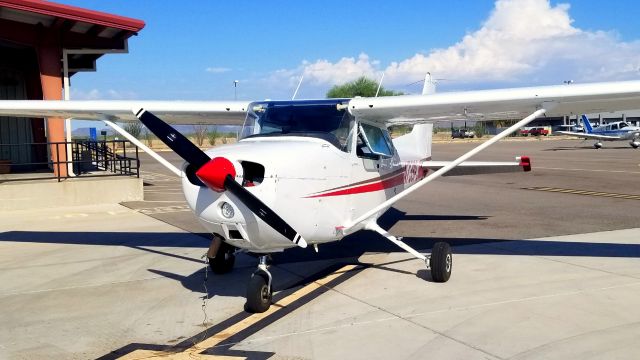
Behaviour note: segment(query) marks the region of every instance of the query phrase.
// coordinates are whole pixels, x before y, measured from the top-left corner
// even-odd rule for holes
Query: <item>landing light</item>
[[[223,202],[221,206],[221,212],[224,217],[228,219],[231,219],[234,215],[234,210],[232,206],[228,203],[227,202]]]

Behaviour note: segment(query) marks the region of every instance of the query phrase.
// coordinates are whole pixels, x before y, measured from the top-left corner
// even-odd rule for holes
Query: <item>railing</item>
[[[2,181],[41,179],[48,179],[55,178],[59,181],[72,177],[67,170],[71,167],[75,176],[84,177],[123,176],[134,176],[139,177],[140,166],[139,149],[128,141],[124,140],[96,141],[88,141],[7,144],[0,144],[0,159],[11,159],[9,165],[5,162],[0,163],[0,168],[10,166],[12,174],[20,174],[24,176],[3,176]],[[71,155],[67,152],[71,148]]]

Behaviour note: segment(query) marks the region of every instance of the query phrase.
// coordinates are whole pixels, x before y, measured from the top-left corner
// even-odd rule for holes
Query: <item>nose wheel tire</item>
[[[431,274],[433,281],[438,282],[447,282],[451,276],[452,268],[452,255],[451,248],[448,243],[443,242],[439,242],[434,245],[431,255],[430,260],[430,264]]]
[[[222,242],[215,256],[208,258],[211,271],[216,274],[222,274],[230,272],[233,269],[235,261],[235,249],[232,245]]]
[[[602,143],[598,142],[594,144],[594,148],[597,149],[603,148],[601,147],[603,146]]]
[[[260,274],[254,274],[250,279],[247,290],[245,309],[249,312],[256,313],[262,313],[270,308],[272,297],[272,289],[269,287],[267,277]]]

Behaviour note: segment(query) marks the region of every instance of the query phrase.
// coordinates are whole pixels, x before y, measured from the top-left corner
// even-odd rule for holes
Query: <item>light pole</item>
[[[237,85],[239,81],[238,80],[234,80],[234,100],[237,100]]]

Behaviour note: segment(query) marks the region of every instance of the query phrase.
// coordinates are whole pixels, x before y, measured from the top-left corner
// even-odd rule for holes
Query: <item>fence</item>
[[[9,144],[0,144],[0,153],[4,159],[12,159],[9,161],[0,159],[0,173],[24,174],[23,176],[9,177],[3,177],[4,181],[16,180],[45,179],[55,178],[59,181],[71,177],[65,169],[68,169],[70,163],[75,176],[87,177],[110,176],[134,176],[139,177],[140,164],[139,155],[139,149],[126,140],[111,140],[109,141],[84,141],[33,143]],[[55,149],[53,157],[47,155],[51,149]],[[71,155],[67,150],[71,148]]]

